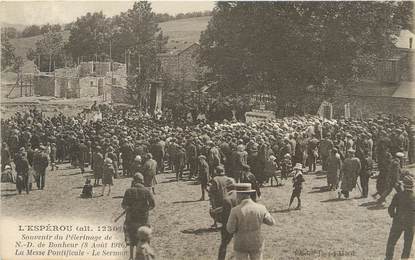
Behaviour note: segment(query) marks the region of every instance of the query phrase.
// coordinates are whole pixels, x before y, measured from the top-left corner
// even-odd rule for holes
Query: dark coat
[[[132,187],[127,189],[124,195],[122,203],[122,207],[126,210],[126,214],[125,223],[128,227],[129,224],[139,224],[144,225],[148,224],[148,215],[149,211],[153,209],[155,205],[154,199],[150,191],[141,184],[137,183]]]

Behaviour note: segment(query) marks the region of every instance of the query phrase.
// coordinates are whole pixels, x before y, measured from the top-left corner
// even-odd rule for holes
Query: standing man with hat
[[[385,190],[381,195],[377,202],[379,203],[383,203],[386,201],[386,197],[391,193],[394,188],[398,191],[398,182],[400,178],[401,165],[401,161],[404,157],[404,153],[400,152],[397,152],[391,162],[389,171],[387,171],[387,174],[385,180],[385,185],[386,189]]]
[[[256,201],[258,197],[259,200],[261,196],[260,186],[255,176],[251,171],[251,169],[249,165],[243,165],[242,170],[241,182],[244,183],[250,183],[252,188],[257,192],[251,194],[252,199]]]
[[[155,177],[157,170],[157,163],[153,158],[151,153],[147,153],[146,155],[145,162],[143,165],[142,170],[143,174],[144,182],[143,181],[144,186],[152,190],[153,194],[155,194],[155,189],[154,185],[155,181]]]
[[[341,171],[341,192],[338,193],[338,197],[340,198],[342,193],[347,200],[349,197],[349,192],[353,190],[355,187],[357,183],[357,178],[359,174],[361,169],[361,165],[360,160],[356,157],[355,156],[355,150],[349,148],[347,157],[344,161]]]
[[[327,171],[327,159],[329,158],[331,150],[332,150],[334,146],[333,143],[330,138],[332,138],[331,137],[330,133],[327,133],[324,139],[320,141],[318,149],[319,149],[319,153],[322,165],[322,169],[323,171]]]
[[[407,171],[406,171],[402,180],[404,191],[401,191],[395,194],[390,205],[388,209],[388,213],[393,219],[392,225],[387,243],[386,254],[385,260],[392,260],[394,253],[394,248],[402,233],[404,233],[404,244],[401,259],[409,259],[411,252],[411,248],[413,244],[415,225],[415,195],[413,190],[414,184],[414,176]]]
[[[45,185],[46,171],[47,168],[49,163],[47,154],[45,152],[46,148],[44,146],[40,146],[40,149],[38,153],[34,158],[33,163],[33,167],[37,173],[37,177],[36,181],[38,189],[43,190]]]
[[[210,180],[211,176],[210,175],[209,166],[206,160],[206,156],[202,155],[201,155],[197,158],[199,158],[198,169],[198,174],[200,179],[201,189],[201,196],[200,200],[202,201],[205,200],[205,191],[207,190],[208,184]]]
[[[222,205],[227,193],[227,191],[226,187],[229,186],[229,183],[233,183],[235,182],[232,178],[225,176],[224,167],[220,165],[216,167],[216,174],[218,175],[213,178],[209,187],[209,198],[211,203],[212,209],[211,213],[212,212],[216,212],[213,210],[222,208]],[[216,226],[217,219],[215,215],[213,215],[214,221],[213,227],[217,227]]]
[[[253,201],[250,195],[256,192],[252,188],[250,183],[240,183],[240,185],[235,186],[237,197],[239,204],[232,209],[226,226],[228,232],[234,236],[234,243],[235,259],[262,259],[262,256],[264,248],[264,237],[261,231],[261,225],[264,223],[268,225],[275,225],[275,220],[264,206]]]
[[[133,177],[133,182],[132,187],[127,189],[125,192],[122,203],[122,208],[125,209],[126,215],[124,225],[124,230],[126,243],[130,248],[130,259],[134,259],[134,248],[138,243],[138,237],[137,230],[142,226],[149,226],[149,211],[153,209],[155,205],[154,199],[150,191],[143,185],[144,181],[144,177],[140,173],[136,173]]]

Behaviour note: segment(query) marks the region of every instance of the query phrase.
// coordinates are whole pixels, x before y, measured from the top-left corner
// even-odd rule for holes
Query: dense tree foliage
[[[115,59],[123,57],[128,53],[129,61],[129,72],[128,89],[133,102],[138,104],[143,92],[150,83],[150,81],[156,79],[159,71],[159,65],[157,61],[157,54],[161,52],[167,42],[167,37],[164,37],[158,25],[155,14],[152,10],[150,2],[141,1],[134,3],[133,8],[121,14],[113,19],[113,34],[112,39],[114,48],[113,51]]]
[[[329,93],[333,93],[337,86],[344,85],[372,72],[377,58],[387,56],[393,47],[394,36],[399,34],[400,30],[408,26],[408,10],[401,6],[409,4],[397,2],[280,2],[218,2],[215,8],[207,29],[201,34],[201,63],[210,69],[209,80],[217,81],[221,91],[225,94],[240,92],[262,92],[277,93],[282,100],[305,92],[306,86],[317,85]]]
[[[1,36],[3,37],[7,37],[9,39],[13,39],[17,37],[18,36],[18,32],[17,32],[16,28],[12,27],[2,27],[1,30]]]
[[[70,34],[66,48],[74,60],[85,58],[85,60],[92,60],[98,57],[104,56],[109,54],[111,29],[110,26],[110,19],[109,21],[101,11],[96,13],[88,13],[84,16],[78,18],[72,25],[70,30]]]
[[[8,67],[12,65],[13,65],[15,59],[14,48],[7,37],[1,37],[1,71],[5,70]]]
[[[41,34],[41,30],[40,26],[36,25],[31,25],[24,28],[21,34],[21,37],[30,37],[34,36],[39,35]]]

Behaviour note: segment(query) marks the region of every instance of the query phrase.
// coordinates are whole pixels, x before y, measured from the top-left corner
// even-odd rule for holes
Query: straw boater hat
[[[112,160],[109,158],[107,158],[103,161],[107,164],[112,164]]]
[[[252,187],[251,183],[235,183],[233,186],[235,191],[238,193],[249,193],[256,192]]]
[[[300,163],[296,163],[293,169],[296,170],[302,170],[302,164]]]
[[[401,152],[398,152],[394,155],[399,158],[403,158],[405,155],[405,154]]]

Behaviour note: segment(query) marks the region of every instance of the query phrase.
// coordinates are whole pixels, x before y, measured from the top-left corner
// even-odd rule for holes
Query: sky
[[[20,24],[24,25],[33,24],[58,23],[68,23],[74,21],[78,17],[84,15],[88,12],[98,12],[102,10],[106,16],[112,16],[131,8],[134,2],[133,1],[114,0],[110,1],[0,1],[0,22],[11,24]],[[212,10],[214,6],[214,1],[177,1],[166,0],[162,1],[151,1],[154,13],[168,13],[172,15],[189,12]]]

